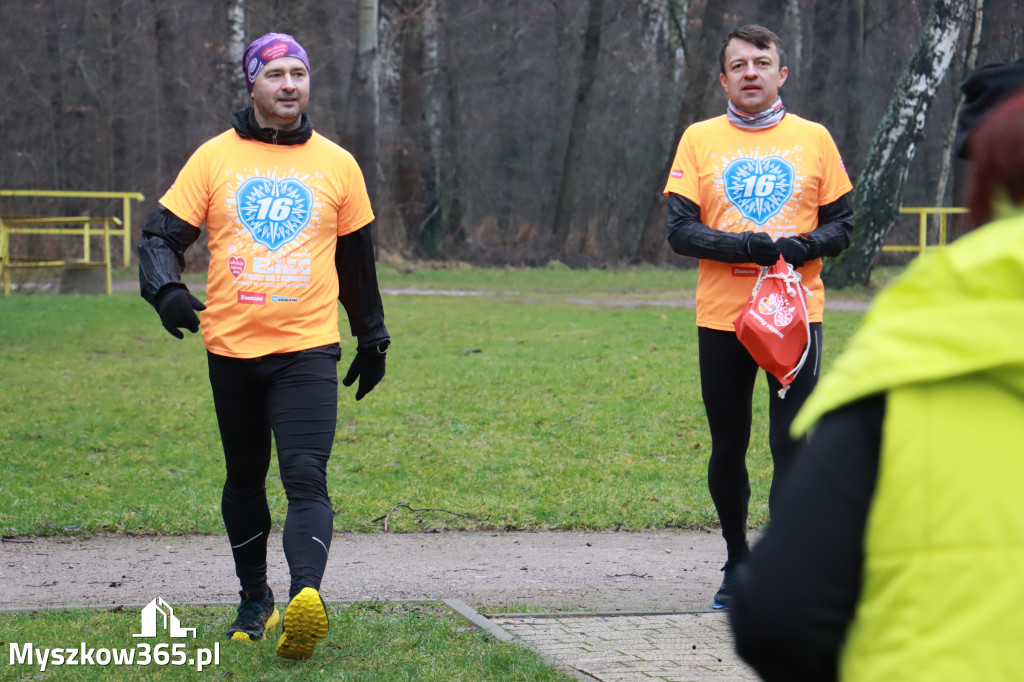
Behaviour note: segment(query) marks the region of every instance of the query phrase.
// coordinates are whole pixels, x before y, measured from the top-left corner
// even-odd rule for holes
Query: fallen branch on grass
[[[435,508],[413,509],[409,503],[400,503],[393,506],[386,515],[377,518],[372,521],[374,523],[384,520],[384,533],[388,532],[388,523],[391,516],[397,509],[403,507],[414,513],[427,512],[443,512],[458,517],[467,519],[478,522],[483,522],[489,520],[489,515],[482,519],[465,514],[456,513],[445,509]]]

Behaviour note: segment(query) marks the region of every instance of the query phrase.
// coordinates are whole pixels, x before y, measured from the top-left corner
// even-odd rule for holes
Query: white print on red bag
[[[761,299],[758,305],[758,311],[763,315],[774,315],[774,323],[776,327],[784,327],[790,324],[793,319],[793,314],[796,308],[789,305],[789,301],[779,293],[773,293],[768,296]]]
[[[775,265],[758,268],[759,276],[746,305],[734,321],[737,337],[758,365],[777,379],[782,387],[776,392],[783,399],[796,376],[806,362],[810,349],[810,332],[806,298],[810,293],[802,283],[802,276],[780,257]]]

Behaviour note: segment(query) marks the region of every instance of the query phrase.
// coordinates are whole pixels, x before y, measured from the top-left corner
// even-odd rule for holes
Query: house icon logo
[[[192,638],[196,638],[196,628],[183,628],[178,618],[174,616],[173,609],[162,597],[157,597],[143,608],[141,614],[141,633],[133,634],[133,637],[157,637],[158,615],[162,616],[162,628],[168,631],[171,638],[185,638],[191,633]]]

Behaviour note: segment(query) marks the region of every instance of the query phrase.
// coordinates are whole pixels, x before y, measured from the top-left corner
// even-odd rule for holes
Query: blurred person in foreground
[[[310,65],[305,51],[290,35],[270,33],[254,41],[246,50],[242,66],[253,104],[234,113],[231,129],[205,143],[192,155],[144,228],[139,246],[141,295],[155,307],[167,332],[182,339],[181,327],[196,333],[202,311],[202,333],[226,466],[221,508],[241,589],[237,618],[226,634],[232,641],[257,641],[280,620],[273,593],[267,582],[267,540],[272,526],[265,485],[275,442],[281,479],[289,504],[282,540],[290,574],[289,600],[276,653],[285,658],[310,658],[315,644],[327,634],[328,619],[319,591],[332,539],[333,513],[325,476],[336,429],[338,399],[337,364],[341,356],[337,300],[344,306],[358,347],[343,385],[359,382],[355,400],[360,400],[383,378],[389,342],[377,280],[370,224],[374,217],[360,169],[349,153],[315,132],[305,112],[310,90]],[[185,252],[206,224],[210,255],[205,306],[180,282]]]
[[[966,199],[973,224],[983,226],[942,249],[920,255],[894,284],[879,294],[848,347],[792,424],[797,435],[818,424],[792,471],[771,524],[755,548],[730,612],[739,654],[767,680],[1024,680],[1024,660],[1018,648],[1024,639],[1024,203],[1024,91],[1019,91],[987,114],[967,141],[972,173]]]
[[[780,382],[766,371],[769,393],[769,441],[774,470],[768,505],[773,510],[778,490],[801,442],[789,436],[791,421],[817,382],[821,356],[825,294],[820,274],[823,256],[836,256],[849,245],[853,218],[848,196],[852,188],[833,139],[823,126],[788,113],[778,92],[788,78],[784,49],[778,36],[763,26],[747,25],[728,34],[720,49],[720,82],[729,99],[726,114],[689,126],[680,140],[664,192],[668,199],[668,241],[675,252],[700,259],[696,298],[697,333],[701,390],[712,441],[707,482],[720,522],[727,553],[722,584],[712,599],[714,608],[728,608],[740,568],[749,553],[747,534],[750,488],[746,459],[752,424],[752,396],[759,367],[737,336],[733,323],[749,299],[762,266],[775,265],[781,254],[797,271],[812,294],[807,300],[811,334],[807,361],[783,397],[779,396]]]

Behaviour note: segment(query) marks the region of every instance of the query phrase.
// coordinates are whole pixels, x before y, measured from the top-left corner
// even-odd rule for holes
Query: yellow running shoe
[[[290,602],[286,610],[284,618],[283,631],[276,648],[276,654],[280,657],[290,659],[307,659],[312,656],[315,644],[326,636],[329,624],[325,606],[317,590],[306,586]]]

